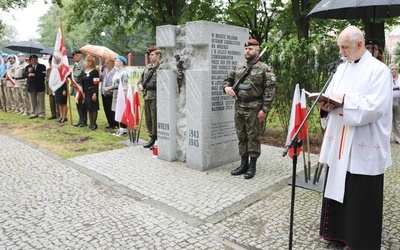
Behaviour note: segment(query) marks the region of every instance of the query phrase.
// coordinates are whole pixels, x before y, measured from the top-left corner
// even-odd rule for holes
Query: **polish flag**
[[[134,111],[134,99],[132,93],[132,89],[130,85],[128,85],[127,95],[125,104],[125,108],[121,119],[121,122],[126,125],[129,130],[132,130],[135,124]]]
[[[297,84],[295,90],[293,98],[291,113],[288,132],[286,141],[286,145],[288,145],[296,132],[299,128],[307,113],[305,93],[302,91],[300,96],[299,84]],[[298,140],[303,140],[307,138],[308,124],[306,121],[301,130],[297,136]],[[293,158],[294,149],[291,147],[288,152],[288,157]],[[298,156],[303,148],[298,148],[296,152]]]
[[[133,106],[135,126],[139,126],[140,122],[140,100],[139,96],[138,87],[136,83],[135,85],[135,89],[134,96],[133,100],[134,106]]]
[[[123,122],[122,119],[125,109],[126,105],[125,94],[123,88],[122,81],[119,83],[118,92],[116,105],[115,116],[115,121],[120,122],[120,123]]]
[[[14,78],[10,75],[10,70],[7,70],[6,75],[6,79],[10,82],[11,82],[12,85],[15,86],[16,82]]]
[[[83,99],[84,96],[82,86],[77,83],[76,82],[74,78],[74,76],[71,72],[71,78],[72,86],[76,89],[75,102],[78,103],[78,100]]]
[[[51,69],[49,80],[49,86],[53,92],[54,92],[62,86],[66,80],[66,79],[71,72],[70,71],[67,54],[64,40],[62,36],[61,26],[60,26],[57,33],[56,40],[54,48],[54,51],[51,63]]]

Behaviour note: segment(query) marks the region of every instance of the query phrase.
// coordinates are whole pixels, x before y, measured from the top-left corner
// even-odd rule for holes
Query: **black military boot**
[[[230,173],[233,175],[240,175],[246,173],[247,170],[249,166],[249,160],[248,156],[242,156],[241,159],[241,165]]]
[[[244,176],[245,179],[249,179],[253,178],[256,172],[256,166],[257,158],[253,157],[250,157],[250,162],[249,167],[247,171]]]
[[[156,136],[154,134],[152,137],[151,135],[151,139],[150,142],[142,146],[145,148],[149,148],[153,146],[156,140]]]

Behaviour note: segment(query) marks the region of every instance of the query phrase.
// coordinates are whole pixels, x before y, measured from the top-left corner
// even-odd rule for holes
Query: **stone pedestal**
[[[186,162],[188,167],[196,170],[203,171],[223,165],[240,159],[238,153],[236,132],[234,126],[234,100],[230,97],[225,95],[222,88],[222,84],[228,72],[240,62],[244,60],[244,45],[248,38],[248,29],[234,26],[220,24],[204,21],[196,21],[180,26],[173,26],[169,25],[157,27],[157,46],[163,48],[162,70],[157,72],[157,98],[159,159],[170,161],[178,160]],[[184,64],[184,83],[179,93],[177,81],[177,72],[175,55],[179,55]]]

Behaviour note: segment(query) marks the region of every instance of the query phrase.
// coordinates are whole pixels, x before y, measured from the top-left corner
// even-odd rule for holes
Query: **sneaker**
[[[117,136],[118,136],[121,131],[119,130],[116,132],[112,133],[112,135]]]
[[[126,130],[126,129],[121,128],[115,133],[113,133],[113,135],[118,136],[126,136],[127,135]]]
[[[119,137],[123,136],[127,136],[127,132],[121,131],[115,136]]]

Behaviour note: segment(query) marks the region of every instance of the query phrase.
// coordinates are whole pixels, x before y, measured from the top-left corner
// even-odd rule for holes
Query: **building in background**
[[[400,27],[396,27],[388,34],[390,35],[386,35],[385,39],[386,43],[385,50],[386,48],[386,60],[387,64],[394,62],[395,62],[396,56],[394,53],[397,46],[400,41]]]

